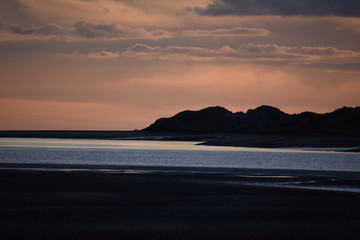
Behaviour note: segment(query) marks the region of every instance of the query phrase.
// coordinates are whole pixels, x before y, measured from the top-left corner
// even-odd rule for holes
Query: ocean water
[[[331,151],[325,151],[321,149],[275,149],[228,147],[219,147],[198,145],[198,142],[154,141],[130,140],[80,140],[58,139],[37,139],[1,138],[0,143],[0,164],[3,168],[12,164],[31,164],[32,167],[57,165],[61,164],[83,166],[87,168],[94,165],[103,166],[109,171],[109,166],[158,167],[185,167],[199,169],[236,169],[239,178],[228,183],[235,183],[258,184],[265,185],[301,187],[305,185],[309,188],[317,188],[319,184],[314,184],[314,179],[309,182],[297,181],[300,179],[304,179],[304,171],[308,171],[305,175],[308,177],[316,174],[326,175],[334,184],[340,175],[345,176],[347,184],[339,185],[326,183],[328,189],[331,184],[332,188],[349,189],[353,191],[360,191],[359,181],[360,177],[360,154]],[[251,173],[240,170],[253,169]],[[293,171],[303,171],[301,174]],[[321,189],[325,188],[323,183]]]
[[[295,149],[274,149],[227,147],[220,147],[197,145],[197,142],[153,141],[129,140],[78,140],[56,139],[26,139],[4,138],[0,140],[0,163],[65,164],[104,165],[160,166],[203,167],[240,168],[271,169],[323,170],[332,171],[360,171],[360,153],[353,153],[333,152],[313,149],[309,150]]]

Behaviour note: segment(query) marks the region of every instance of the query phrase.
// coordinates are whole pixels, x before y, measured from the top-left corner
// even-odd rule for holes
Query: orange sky
[[[119,130],[142,129],[160,117],[167,117],[186,109],[194,110],[216,105],[222,106],[232,111],[242,111],[262,105],[271,105],[289,113],[297,113],[303,111],[327,112],[343,106],[360,106],[360,13],[357,17],[352,0],[341,1],[346,6],[339,11],[330,7],[331,13],[323,12],[319,6],[312,6],[312,1],[306,0],[303,9],[296,8],[296,0],[289,1],[297,12],[289,12],[289,7],[260,6],[268,9],[267,15],[257,11],[255,7],[243,5],[242,1],[222,0],[222,5],[206,0],[189,1],[161,0],[140,0],[136,1],[122,0],[39,0],[35,1],[17,0],[5,0],[0,3],[0,130],[41,129],[90,129]],[[254,4],[264,4],[255,0]]]

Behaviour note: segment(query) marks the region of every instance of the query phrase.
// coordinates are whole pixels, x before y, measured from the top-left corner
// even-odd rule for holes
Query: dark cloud
[[[36,40],[67,40],[71,41],[88,40],[113,40],[136,39],[155,39],[172,38],[174,33],[159,29],[151,29],[126,27],[113,24],[96,24],[80,21],[82,22],[77,22],[69,26],[60,26],[56,24],[50,24],[39,26],[26,27],[19,25],[9,25],[5,31],[0,32],[0,41]]]
[[[73,25],[74,29],[74,34],[85,38],[103,38],[101,37],[110,38],[121,37],[125,37],[129,36],[129,33],[133,34],[137,31],[128,28],[128,29],[120,27],[115,26],[117,25],[111,24],[94,24],[83,22],[78,22]]]
[[[97,39],[101,38],[110,39],[121,39],[144,38],[153,39],[170,38],[173,34],[167,31],[158,29],[152,30],[147,30],[143,28],[133,28],[117,26],[113,24],[95,24],[84,22],[78,22],[73,25],[74,29],[74,34],[80,37],[90,39]]]
[[[258,28],[244,28],[240,27],[212,29],[209,30],[205,29],[191,29],[179,31],[178,33],[159,29],[134,28],[112,24],[96,24],[83,21],[79,21],[70,25],[64,26],[60,26],[56,24],[49,24],[41,26],[37,26],[25,27],[21,25],[11,25],[7,27],[7,31],[0,32],[0,40],[6,41],[17,40],[68,40],[72,41],[85,40],[101,40],[140,39],[152,39],[154,40],[172,38],[176,34],[180,34],[184,37],[189,37],[193,38],[198,37],[209,37],[216,38],[225,37],[229,38],[250,37],[264,37],[268,36],[272,33],[266,29]]]
[[[24,35],[49,35],[62,35],[66,34],[66,30],[63,28],[55,24],[49,24],[47,25],[46,25],[38,27],[34,27],[26,28],[19,25],[12,25],[8,27],[11,33],[15,34]]]
[[[111,37],[124,36],[125,34],[124,30],[118,29],[114,26],[116,25],[108,24],[92,24],[84,22],[78,22],[74,24],[74,31],[75,35],[82,37],[91,39],[92,38]]]
[[[195,11],[200,14],[207,15],[243,15],[248,16],[269,15],[292,16],[296,15],[309,16],[333,16],[356,17],[360,17],[360,0],[215,0],[205,8],[195,8]]]

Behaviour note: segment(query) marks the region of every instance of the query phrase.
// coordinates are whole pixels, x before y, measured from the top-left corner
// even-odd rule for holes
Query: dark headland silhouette
[[[183,111],[170,118],[163,118],[159,119],[154,123],[145,129],[145,131],[160,132],[186,132],[209,133],[295,133],[352,133],[350,134],[360,133],[360,107],[350,108],[352,107],[344,107],[329,113],[319,114],[312,112],[304,112],[297,114],[288,114],[283,112],[277,108],[263,105],[255,109],[251,109],[246,112],[238,112],[234,113],[220,106],[206,108],[198,111]]]
[[[304,112],[297,114],[288,114],[274,107],[264,105],[254,109],[250,109],[246,112],[232,112],[220,106],[210,107],[196,111],[185,110],[169,118],[159,119],[149,126],[141,130],[127,131],[77,131],[73,130],[57,131],[52,130],[34,131],[0,131],[0,137],[70,138],[105,139],[163,140],[199,141],[207,145],[230,146],[259,147],[352,147],[351,151],[359,151],[360,145],[360,107],[343,107],[329,113],[322,114],[311,112]]]
[[[232,112],[222,107],[210,107],[197,111],[184,111],[168,118],[162,118],[157,120],[142,131],[156,134],[165,133],[172,133],[172,137],[168,137],[167,140],[193,140],[202,141],[206,145],[229,146],[258,147],[349,147],[348,151],[360,151],[360,107],[343,107],[329,113],[320,114],[312,112],[304,112],[297,114],[287,114],[275,107],[263,105],[255,109],[249,109],[246,113],[242,112]]]

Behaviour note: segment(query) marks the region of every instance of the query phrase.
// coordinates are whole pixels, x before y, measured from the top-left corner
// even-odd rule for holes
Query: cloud
[[[268,64],[273,64],[292,65],[304,67],[311,67],[318,66],[318,68],[325,68],[330,67],[333,69],[345,69],[358,71],[360,64],[360,52],[345,50],[341,50],[331,47],[295,47],[281,46],[274,44],[267,44],[263,45],[257,44],[249,44],[243,45],[238,48],[232,48],[228,46],[224,46],[220,48],[215,49],[196,47],[170,46],[166,47],[152,47],[148,45],[139,43],[132,46],[122,53],[123,56],[133,58],[150,59],[173,60],[213,61],[224,60],[254,62],[258,62]]]
[[[120,54],[121,53],[117,52],[101,51],[100,52],[92,53],[88,55],[90,58],[107,59],[112,58],[116,58],[120,56]]]
[[[194,8],[196,12],[202,15],[233,15],[254,16],[269,15],[292,16],[296,15],[309,16],[332,16],[355,17],[360,17],[360,2],[356,0],[281,0],[238,0],[214,0],[204,8]]]
[[[60,22],[64,20],[109,23],[116,23],[126,26],[152,28],[157,28],[162,29],[166,27],[172,28],[187,25],[187,21],[183,21],[182,16],[195,15],[184,9],[196,7],[206,7],[208,0],[184,0],[180,1],[174,0],[96,0],[63,0],[59,1],[53,0],[38,0],[34,1],[24,0],[15,0],[25,10],[16,19],[25,17],[30,21],[36,19],[36,23]],[[16,2],[13,0],[0,0],[0,7],[3,1],[11,1]],[[20,23],[17,21],[10,21],[13,23]],[[3,16],[0,15],[0,21]],[[0,8],[0,14],[2,12]]]
[[[293,47],[281,46],[274,44],[264,44],[266,45],[252,44],[242,45],[237,51],[238,56],[245,56],[248,58],[288,58],[292,58],[309,60],[330,57],[338,58],[355,57],[359,57],[360,53],[355,51],[341,50],[331,47]]]
[[[56,55],[61,56],[73,58],[81,58],[100,59],[112,59],[117,58],[121,56],[121,53],[116,51],[116,52],[107,51],[103,51],[88,53],[83,53],[76,51],[74,52],[69,54],[69,53],[62,54],[58,54]]]
[[[126,51],[123,53],[129,56],[134,56],[146,54],[159,57],[164,56],[164,57],[169,56],[175,57],[176,55],[206,57],[212,58],[216,57],[239,58],[237,59],[246,58],[258,58],[264,59],[268,58],[272,60],[276,58],[282,59],[286,58],[309,59],[324,57],[359,57],[360,53],[355,51],[341,50],[331,47],[293,47],[281,46],[274,44],[267,44],[263,45],[250,43],[250,44],[243,45],[238,48],[233,48],[226,46],[216,49],[196,47],[169,46],[167,47],[154,47],[144,44],[139,43],[132,46]]]
[[[148,45],[139,43],[134,45],[129,48],[124,52],[123,51],[123,56],[127,57],[131,57],[147,59],[160,59],[167,60],[165,59],[174,60],[186,60],[190,59],[197,60],[206,60],[220,56],[224,53],[222,49],[212,49],[197,47],[170,46],[166,47],[152,47]]]
[[[135,39],[150,39],[154,40],[172,38],[177,33],[159,29],[153,29],[149,30],[144,28],[136,28],[114,25],[116,24],[96,24],[80,21],[68,26],[61,26],[57,24],[48,24],[41,26],[26,27],[19,25],[9,25],[5,31],[0,32],[0,41],[34,40],[49,40],[72,41],[80,41],[85,40],[89,41],[94,40],[112,40]],[[266,29],[256,28],[247,28],[236,27],[232,28],[222,28],[209,30],[203,29],[190,29],[179,32],[183,37],[230,37],[234,38],[239,37],[263,37],[268,36],[272,33]]]
[[[219,48],[211,48],[180,46],[155,47],[142,43],[138,43],[121,52],[117,51],[103,51],[91,53],[84,53],[76,52],[69,54],[61,54],[62,56],[76,58],[109,59],[120,59],[124,60],[129,59],[157,60],[174,61],[214,62],[240,63],[259,64],[271,66],[293,66],[311,69],[336,70],[355,71],[360,71],[360,52],[338,49],[331,47],[294,47],[282,46],[275,44],[253,44],[253,43],[242,45],[237,48],[233,48],[228,46],[224,46]]]
[[[236,27],[232,28],[228,28],[228,29],[224,28],[209,30],[184,30],[182,31],[182,35],[186,37],[263,37],[268,36],[272,33],[271,32],[267,30],[258,28],[245,28]]]
[[[23,35],[45,35],[43,36],[52,35],[62,35],[66,34],[66,29],[65,29],[62,27],[55,24],[50,24],[42,26],[29,28],[25,28],[19,25],[12,25],[8,27],[9,31],[14,34]]]
[[[62,40],[69,39],[70,35],[69,34],[69,29],[63,27],[56,24],[49,24],[41,26],[29,27],[27,28],[20,25],[11,25],[7,27],[7,29],[0,32],[0,42],[8,41],[31,40]]]
[[[163,30],[156,29],[154,30],[147,30],[143,28],[137,28],[123,27],[117,26],[113,24],[93,24],[85,22],[78,22],[73,25],[73,34],[81,38],[90,39],[153,39],[172,38],[173,33]]]
[[[154,29],[150,30],[143,28],[136,28],[120,26],[113,24],[96,24],[80,21],[68,26],[60,26],[56,24],[49,24],[41,26],[24,27],[20,25],[9,25],[5,31],[0,32],[0,41],[36,40],[49,40],[72,41],[80,41],[85,40],[89,41],[94,40],[113,40],[136,39],[158,39],[171,38],[174,33],[159,29]]]

